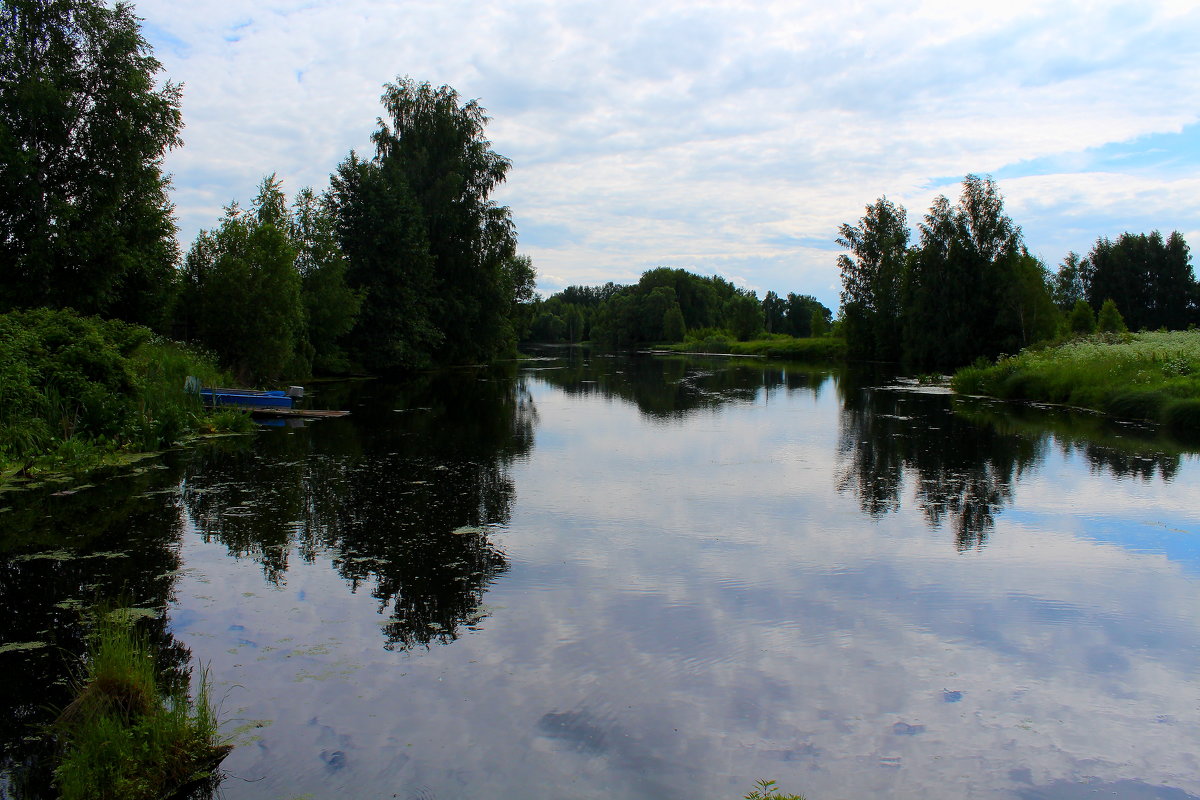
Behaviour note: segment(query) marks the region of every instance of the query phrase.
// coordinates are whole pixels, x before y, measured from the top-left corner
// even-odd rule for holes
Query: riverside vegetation
[[[49,731],[58,742],[60,754],[53,778],[63,800],[153,800],[180,795],[181,790],[214,778],[213,771],[231,748],[219,737],[216,717],[209,698],[207,677],[202,671],[195,699],[189,696],[186,675],[169,682],[157,671],[153,649],[136,627],[130,608],[97,610],[85,662],[85,670],[75,698],[62,712]]]
[[[52,471],[81,471],[122,460],[132,453],[160,450],[201,432],[247,430],[251,423],[245,415],[235,412],[206,415],[198,397],[182,391],[187,376],[194,375],[210,385],[221,382],[224,376],[209,355],[153,334],[149,329],[116,320],[82,317],[65,310],[37,309],[0,315],[0,483]]]
[[[1161,423],[1170,433],[1193,442],[1200,441],[1200,330],[1129,333],[1101,333],[1042,348],[1029,348],[1014,356],[1001,357],[995,364],[982,363],[959,370],[952,379],[952,389],[965,394],[986,394],[1002,398],[1066,404],[1103,411],[1115,416]]]

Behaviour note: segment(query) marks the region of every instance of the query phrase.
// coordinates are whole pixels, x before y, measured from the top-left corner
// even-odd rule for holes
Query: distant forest
[[[130,322],[208,349],[241,381],[258,382],[322,372],[387,371],[482,361],[515,351],[517,306],[532,299],[535,275],[530,260],[520,255],[510,211],[489,198],[511,167],[483,135],[488,118],[476,101],[462,102],[454,90],[402,78],[385,86],[382,117],[372,137],[376,152],[369,159],[349,152],[323,190],[299,189],[290,202],[275,175],[265,177],[249,209],[231,204],[210,230],[202,231],[181,258],[163,161],[166,151],[182,145],[181,85],[156,82],[161,69],[130,5],[88,0],[9,0],[0,7],[0,313],[46,307]]]
[[[804,337],[828,335],[832,312],[812,296],[789,293],[785,299],[770,291],[761,303],[754,292],[738,287],[718,276],[702,277],[682,269],[662,267],[645,272],[637,284],[624,286],[611,283],[598,287],[571,286],[543,300],[535,300],[529,307],[529,340],[548,343],[589,341],[604,346],[616,348],[643,343],[674,343],[720,331],[742,341],[767,333]]]

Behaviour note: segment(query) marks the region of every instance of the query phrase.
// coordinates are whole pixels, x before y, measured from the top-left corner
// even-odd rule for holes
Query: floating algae
[[[17,562],[42,561],[42,560],[65,561],[81,559],[98,558],[112,559],[119,558],[128,558],[130,554],[117,551],[108,551],[85,554],[81,554],[68,550],[60,549],[56,550],[21,555],[13,557],[12,561]]]
[[[107,614],[108,619],[114,622],[122,624],[129,624],[141,619],[159,618],[160,613],[157,609],[149,608],[122,607],[113,610]]]
[[[0,645],[0,654],[11,652],[34,650],[49,646],[47,642],[37,641],[29,641],[27,642],[17,642]]]

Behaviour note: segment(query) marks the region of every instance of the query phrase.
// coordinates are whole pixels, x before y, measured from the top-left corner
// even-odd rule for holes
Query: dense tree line
[[[1081,299],[1096,312],[1107,300],[1112,300],[1123,315],[1125,323],[1133,330],[1166,328],[1181,329],[1197,321],[1200,309],[1200,293],[1193,273],[1188,245],[1177,231],[1165,239],[1159,231],[1148,234],[1123,233],[1115,240],[1100,238],[1086,257],[1070,252],[1060,266],[1052,285],[1054,299],[1061,309],[1070,310]]]
[[[1115,243],[1101,238],[1086,260],[1071,252],[1054,275],[1025,247],[1021,231],[1004,212],[1002,197],[992,179],[967,175],[957,204],[940,195],[918,227],[918,242],[912,246],[904,208],[883,197],[870,206],[857,224],[842,224],[837,242],[849,251],[838,258],[842,282],[841,324],[852,358],[904,362],[914,367],[943,369],[963,365],[977,358],[1015,352],[1030,344],[1066,334],[1126,328],[1182,328],[1196,319],[1197,291],[1186,243],[1177,232],[1164,241],[1160,234],[1121,236]]]
[[[276,176],[265,178],[249,210],[231,204],[213,229],[200,232],[181,262],[162,156],[181,143],[181,89],[174,84],[155,85],[160,68],[128,3],[108,7],[102,0],[15,0],[0,7],[0,312],[46,306],[134,322],[202,344],[245,381],[259,381],[324,372],[403,370],[434,365],[485,361],[512,350],[535,284],[531,260],[519,255],[511,213],[489,197],[511,166],[484,137],[488,117],[476,101],[463,102],[454,90],[404,78],[385,86],[373,157],[365,160],[353,152],[337,167],[325,191],[300,190],[290,206]]]
[[[811,296],[788,293],[786,300],[769,291],[761,303],[754,292],[738,287],[718,276],[703,277],[678,268],[661,267],[644,272],[637,284],[626,286],[610,283],[597,287],[570,287],[532,306],[528,339],[540,342],[573,342],[589,340],[612,348],[651,342],[678,342],[701,331],[719,331],[743,341],[767,332],[803,337],[827,335],[832,312]]]

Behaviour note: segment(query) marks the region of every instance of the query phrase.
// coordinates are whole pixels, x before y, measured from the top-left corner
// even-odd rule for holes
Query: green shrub
[[[1071,332],[1075,334],[1086,335],[1094,333],[1096,329],[1096,318],[1092,309],[1085,300],[1080,299],[1076,301],[1075,305],[1068,316],[1068,325]]]
[[[995,385],[995,394],[1001,398],[1048,402],[1059,402],[1062,398],[1047,376],[1034,371],[1019,369],[1013,371]]]
[[[956,392],[963,394],[983,394],[992,393],[991,386],[991,368],[984,366],[970,366],[960,370],[951,378],[951,388]]]
[[[737,341],[728,333],[712,328],[688,332],[688,342],[678,345],[667,345],[665,349],[681,352],[692,352],[763,356],[775,359],[824,363],[843,362],[846,356],[846,344],[844,339],[829,336],[823,337],[798,338],[783,334],[770,334],[748,341]]]
[[[1114,301],[1111,298],[1104,301],[1097,318],[1096,329],[1101,332],[1119,333],[1127,331],[1127,326]]]
[[[245,433],[254,429],[255,425],[250,412],[231,408],[222,408],[211,411],[200,424],[199,430],[204,433]]]

